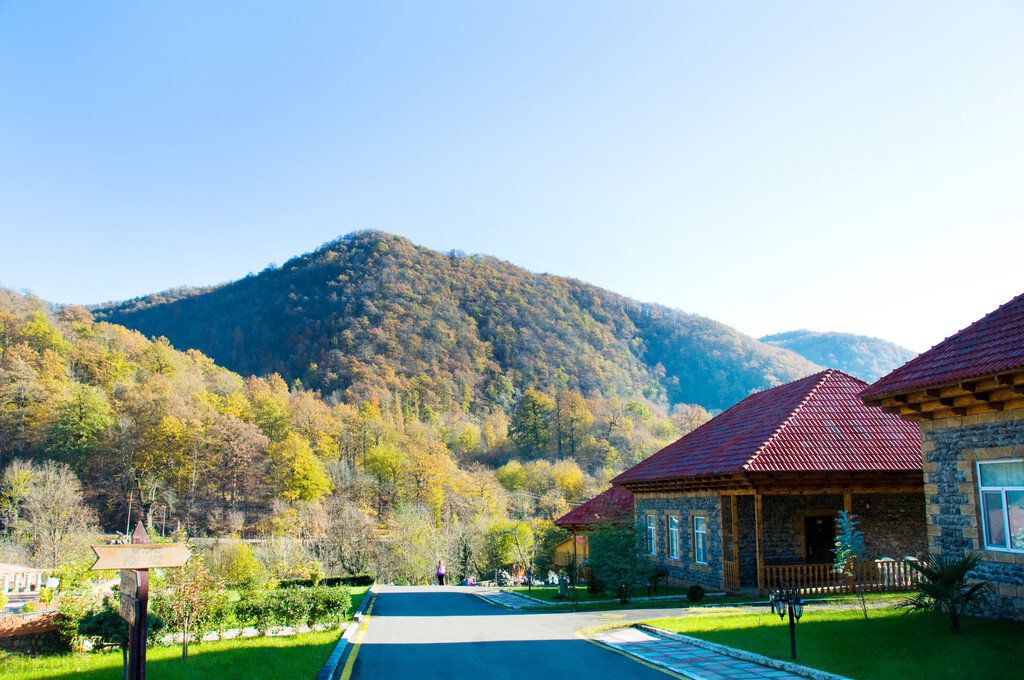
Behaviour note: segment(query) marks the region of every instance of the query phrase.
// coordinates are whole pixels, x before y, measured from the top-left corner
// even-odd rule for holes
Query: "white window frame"
[[[697,515],[693,517],[694,553],[694,561],[698,564],[708,564],[707,555],[707,516]]]
[[[1013,538],[1010,532],[1007,493],[1024,493],[1024,485],[1014,485],[1004,486],[1000,485],[984,486],[982,479],[982,469],[984,465],[999,464],[1009,464],[1024,465],[1024,459],[1002,459],[1002,460],[977,461],[977,476],[979,488],[979,511],[982,517],[982,542],[984,550],[1024,554],[1024,547],[1013,547]],[[988,541],[994,513],[988,510],[986,497],[998,494],[1001,504],[1001,531],[1007,542],[1003,545],[990,545]]]
[[[680,555],[679,550],[679,518],[671,514],[668,519],[668,546],[670,559],[678,560]]]
[[[652,556],[656,555],[657,550],[656,535],[656,517],[652,514],[646,514],[646,533],[648,554]]]

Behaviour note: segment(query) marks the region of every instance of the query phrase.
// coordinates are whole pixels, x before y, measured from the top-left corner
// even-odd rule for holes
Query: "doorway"
[[[819,564],[830,563],[834,561],[834,551],[836,534],[833,516],[806,516],[805,521],[805,563],[810,564]]]

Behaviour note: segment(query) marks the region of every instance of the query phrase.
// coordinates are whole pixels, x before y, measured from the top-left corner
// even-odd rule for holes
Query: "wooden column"
[[[844,509],[848,517],[852,512],[852,493],[848,492],[844,492]]]
[[[739,567],[739,533],[738,510],[738,496],[733,496],[731,504],[731,516],[733,543],[733,561],[737,566],[737,574]]]
[[[765,592],[764,558],[763,551],[763,528],[762,505],[762,495],[756,492],[754,496],[754,502],[756,533],[757,578],[757,583],[759,592],[762,596]]]

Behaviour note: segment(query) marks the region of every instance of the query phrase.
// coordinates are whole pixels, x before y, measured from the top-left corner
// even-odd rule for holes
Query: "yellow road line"
[[[375,598],[368,606],[363,618],[362,624],[356,638],[353,642],[351,651],[347,658],[345,666],[338,680],[349,680],[351,676],[355,660],[366,632],[371,612],[375,603]]]

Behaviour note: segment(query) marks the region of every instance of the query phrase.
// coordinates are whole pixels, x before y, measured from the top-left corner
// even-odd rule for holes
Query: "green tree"
[[[969,607],[980,608],[995,591],[994,587],[989,581],[969,582],[969,573],[977,567],[981,560],[980,554],[971,551],[961,556],[941,554],[937,555],[929,555],[923,560],[906,562],[913,568],[919,572],[923,578],[918,585],[920,592],[904,600],[899,605],[908,608],[908,612],[941,610],[949,616],[951,633],[960,634],[960,618]]]
[[[516,491],[526,489],[528,482],[528,478],[526,470],[522,463],[517,460],[512,460],[507,463],[496,470],[495,475],[500,484],[506,489],[510,491]]]
[[[621,603],[625,604],[629,602],[632,590],[645,584],[651,569],[645,548],[645,536],[640,526],[633,524],[624,525],[604,524],[594,528],[589,535],[589,555],[591,573],[604,588],[614,588]]]
[[[535,458],[540,456],[546,451],[551,438],[549,417],[554,408],[554,403],[552,399],[540,391],[531,389],[526,391],[518,401],[510,423],[509,432],[512,440],[520,454],[526,457]]]
[[[113,423],[113,410],[101,392],[96,388],[80,383],[73,383],[67,387],[65,398],[57,408],[57,418],[51,430],[48,447],[49,452],[57,458],[71,465],[80,472],[88,468],[89,464],[87,457],[105,432]]]
[[[224,608],[226,595],[223,581],[217,578],[208,570],[203,553],[194,553],[183,566],[166,570],[165,574],[166,586],[153,603],[155,610],[169,625],[183,634],[182,658],[187,660],[189,640],[194,638],[198,643],[209,628],[218,610]]]

